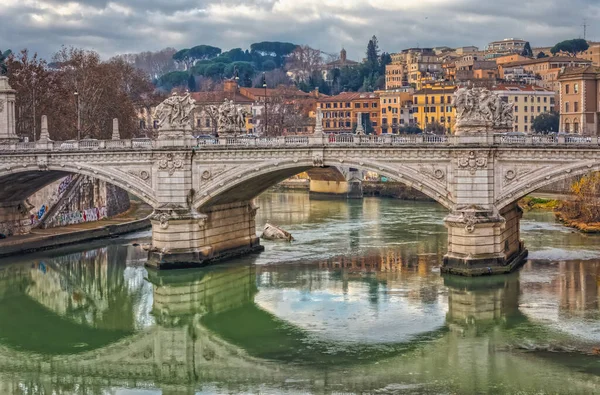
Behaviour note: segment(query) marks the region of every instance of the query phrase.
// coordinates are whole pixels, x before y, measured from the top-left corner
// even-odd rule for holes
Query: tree
[[[290,86],[280,86],[271,91],[266,102],[267,110],[263,110],[255,117],[259,125],[266,125],[267,127],[263,133],[268,136],[276,136],[284,134],[287,131],[314,125],[314,120],[308,116],[314,103],[314,99],[308,98],[300,93],[296,87]]]
[[[239,79],[239,83],[241,86],[248,87],[252,86],[252,79],[255,74],[255,70],[252,64],[248,62],[239,61],[230,64],[225,67],[224,72],[224,76],[228,78],[234,77],[234,74],[237,69],[237,75]]]
[[[379,53],[378,40],[375,34],[368,43],[366,55],[366,63],[368,67],[370,73],[376,72],[379,68]]]
[[[165,91],[171,91],[173,88],[186,86],[188,82],[189,74],[184,71],[176,71],[165,74],[158,79],[156,83],[157,87]]]
[[[549,57],[549,55],[548,55],[542,51],[540,51],[537,56],[537,60],[538,59]]]
[[[191,61],[212,59],[216,57],[221,54],[222,50],[220,48],[207,45],[199,45],[193,47],[189,49],[187,54]]]
[[[306,45],[300,45],[290,54],[286,60],[286,69],[296,71],[302,78],[300,79],[305,79],[314,74],[315,72],[320,71],[323,65],[323,59],[320,51],[312,48]]]
[[[61,83],[68,94],[74,109],[78,109],[81,119],[81,136],[95,138],[110,138],[113,118],[118,118],[124,137],[131,137],[132,132],[138,130],[137,125],[136,104],[152,93],[153,89],[147,77],[122,61],[102,62],[96,52],[64,47],[53,56],[54,63],[59,66],[58,72],[60,76]],[[72,92],[78,92],[78,105]],[[69,111],[75,118],[77,111]]]
[[[18,136],[29,137],[32,141],[39,137],[41,115],[48,115],[50,124],[59,128],[64,128],[68,123],[61,123],[65,120],[55,116],[55,112],[64,113],[69,109],[63,103],[59,103],[54,94],[63,92],[64,90],[56,74],[47,67],[47,63],[35,54],[31,56],[25,48],[18,54],[12,54],[6,60],[8,71],[7,75],[10,80],[12,88],[16,90],[16,103],[15,107],[16,117],[16,132]],[[53,137],[62,137],[54,133],[59,130],[53,130]],[[68,102],[72,103],[70,96]]]
[[[428,123],[425,130],[426,132],[440,135],[445,134],[446,130],[445,126],[438,122]]]
[[[173,58],[173,55],[178,52],[173,48],[166,48],[153,53],[149,51],[138,53],[120,55],[114,58],[123,59],[123,60],[146,73],[151,79],[157,79],[161,76],[167,73],[178,70],[179,67]]]
[[[545,134],[550,133],[557,133],[559,130],[560,121],[560,117],[558,113],[554,112],[547,112],[540,115],[534,118],[532,125],[532,129],[536,132]]]
[[[253,61],[257,64],[261,64],[265,59],[260,58],[262,57],[271,56],[277,65],[277,67],[281,67],[283,65],[285,57],[294,51],[297,46],[296,44],[285,42],[265,42],[251,44],[251,52],[253,57]]]
[[[406,126],[400,127],[399,132],[401,134],[420,134],[424,131],[417,126],[412,125],[410,126]]]
[[[188,90],[191,92],[195,92],[197,88],[195,78],[193,74],[190,74],[188,78]]]
[[[392,60],[391,56],[389,53],[385,52],[381,54],[379,62],[379,72],[381,75],[385,75],[385,69],[388,64],[391,64]]]
[[[173,59],[177,62],[183,64],[185,70],[187,70],[191,67],[192,63],[191,59],[189,55],[189,49],[182,49],[173,54]]]
[[[523,49],[521,53],[522,56],[529,57],[533,57],[533,52],[529,42],[526,42]]]
[[[568,53],[573,56],[580,52],[587,50],[589,46],[586,40],[582,39],[572,39],[570,40],[566,40],[558,43],[551,48],[551,54],[555,55],[560,52],[564,52]]]

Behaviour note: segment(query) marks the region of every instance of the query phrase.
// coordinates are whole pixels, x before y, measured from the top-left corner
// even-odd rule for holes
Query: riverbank
[[[0,240],[0,257],[5,257],[52,249],[78,243],[86,242],[103,238],[108,238],[149,228],[150,224],[148,217],[152,211],[151,207],[143,203],[131,201],[131,210],[112,218],[99,221],[46,229],[33,229],[30,234],[14,236]]]

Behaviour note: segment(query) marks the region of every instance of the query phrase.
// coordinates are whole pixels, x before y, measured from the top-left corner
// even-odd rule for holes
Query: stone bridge
[[[270,138],[222,138],[198,142],[192,139],[166,140],[137,139],[100,141],[15,143],[0,145],[0,218],[5,222],[19,223],[25,216],[23,200],[40,188],[70,173],[89,175],[116,185],[137,196],[155,208],[153,218],[153,248],[150,254],[150,263],[159,268],[195,265],[237,254],[260,250],[254,218],[257,208],[252,199],[271,186],[295,174],[317,168],[344,166],[375,172],[423,192],[448,209],[447,225],[449,236],[445,268],[449,271],[470,274],[510,271],[526,252],[519,238],[520,211],[516,202],[522,197],[546,185],[562,179],[600,170],[598,138],[565,137],[523,137],[491,136],[480,142],[464,136],[369,136],[301,137],[295,136]],[[27,224],[18,229],[26,234]]]
[[[541,187],[566,178],[600,170],[600,145],[597,137],[567,136],[513,136],[495,133],[491,130],[448,136],[422,135],[326,135],[318,131],[312,136],[251,137],[221,137],[217,139],[194,139],[185,125],[178,129],[160,128],[158,139],[120,140],[117,124],[111,140],[50,141],[47,122],[42,116],[42,137],[37,142],[18,143],[8,121],[0,124],[0,223],[11,223],[18,233],[28,232],[25,199],[38,189],[70,173],[88,175],[111,183],[139,197],[155,209],[152,219],[152,248],[149,254],[149,264],[160,269],[201,265],[216,260],[262,250],[256,232],[254,198],[273,185],[300,172],[331,167],[341,167],[373,172],[421,191],[449,210],[445,220],[448,230],[448,253],[444,261],[443,271],[469,275],[503,273],[511,271],[523,261],[527,252],[519,236],[520,210],[516,204],[519,199]]]

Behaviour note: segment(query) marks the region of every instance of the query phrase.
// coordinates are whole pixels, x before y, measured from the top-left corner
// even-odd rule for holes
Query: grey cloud
[[[106,57],[119,53],[158,49],[168,46],[179,48],[205,43],[227,49],[235,47],[247,48],[253,41],[278,40],[307,44],[331,53],[338,52],[343,45],[353,59],[363,58],[368,39],[374,34],[378,36],[381,49],[392,52],[411,46],[474,45],[482,47],[489,41],[510,37],[519,37],[529,40],[533,46],[551,45],[560,40],[581,36],[583,19],[587,17],[588,37],[600,41],[600,6],[597,0],[572,0],[568,3],[560,0],[497,0],[493,2],[473,0],[454,1],[438,6],[425,5],[405,11],[391,11],[373,8],[363,1],[352,12],[339,8],[321,6],[318,15],[311,17],[315,9],[306,9],[306,13],[285,15],[275,14],[273,7],[283,0],[85,0],[77,2],[86,7],[83,12],[60,16],[53,8],[66,5],[70,1],[58,0],[44,0],[40,2],[54,6],[44,10],[28,5],[33,3],[8,0],[11,5],[0,8],[0,19],[11,23],[0,23],[0,48],[11,48],[15,50],[26,47],[48,57],[62,45],[74,45],[96,50]],[[210,12],[213,5],[222,5],[231,10],[231,14],[217,17]],[[255,8],[252,14],[236,14],[235,6],[244,5]],[[126,15],[110,4],[122,5],[132,10],[131,14]],[[49,22],[45,25],[35,21],[34,15],[46,16]]]

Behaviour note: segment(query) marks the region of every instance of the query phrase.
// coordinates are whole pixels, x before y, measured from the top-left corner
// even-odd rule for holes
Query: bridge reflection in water
[[[517,350],[525,344],[532,345],[565,343],[566,334],[531,315],[531,306],[519,307],[522,292],[532,290],[532,295],[558,289],[559,309],[591,310],[597,314],[599,306],[579,303],[580,298],[598,301],[598,289],[590,286],[582,297],[580,282],[600,274],[600,265],[563,262],[557,268],[534,262],[536,272],[552,272],[552,281],[521,280],[529,271],[503,277],[474,279],[441,277],[431,270],[440,264],[441,254],[404,255],[400,250],[354,258],[335,258],[307,264],[253,265],[251,261],[198,271],[148,272],[136,262],[141,250],[133,247],[111,245],[94,250],[0,267],[0,394],[97,393],[123,388],[160,389],[163,394],[194,394],[198,389],[239,392],[298,390],[321,392],[405,388],[415,392],[442,391],[472,394],[495,386],[502,391],[590,392],[600,384],[598,369],[581,354],[571,368],[572,358],[553,358],[546,353],[527,353]],[[572,380],[561,380],[567,373]]]

